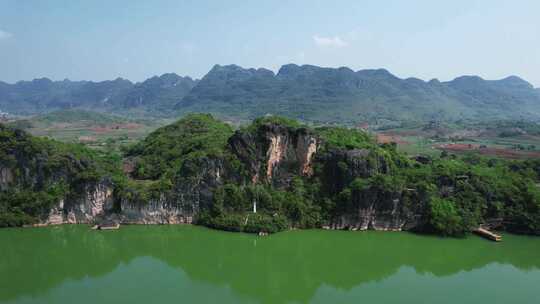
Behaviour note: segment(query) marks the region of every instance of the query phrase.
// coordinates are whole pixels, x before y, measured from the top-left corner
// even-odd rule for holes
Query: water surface
[[[194,226],[123,226],[119,231],[91,231],[86,225],[0,230],[0,303],[290,303],[490,303],[538,303],[540,283],[540,238],[522,236],[504,235],[503,243],[495,243],[473,236],[463,239],[447,239],[403,233],[327,231],[318,230],[285,232],[262,238],[252,235],[216,231]]]

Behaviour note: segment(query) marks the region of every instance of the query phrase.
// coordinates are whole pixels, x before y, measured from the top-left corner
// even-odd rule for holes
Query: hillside
[[[448,235],[463,235],[483,224],[513,232],[540,234],[540,168],[538,160],[509,161],[469,156],[442,155],[438,158],[410,158],[399,152],[394,144],[377,144],[369,134],[353,129],[334,127],[311,128],[289,119],[272,116],[257,119],[251,124],[233,132],[230,126],[206,114],[191,114],[173,124],[157,129],[145,139],[126,150],[124,164],[125,176],[118,176],[119,163],[111,162],[108,170],[102,170],[99,162],[85,159],[93,154],[82,148],[82,156],[56,152],[49,147],[61,144],[39,140],[19,131],[2,127],[1,139],[2,205],[16,220],[10,218],[2,225],[17,225],[38,220],[43,224],[70,222],[94,223],[104,219],[129,224],[157,224],[194,223],[224,230],[251,232],[274,232],[294,228],[317,228],[363,230],[410,230]],[[91,194],[83,202],[65,204],[60,199],[73,191],[53,193],[42,206],[41,193],[47,189],[54,190],[58,181],[82,183]],[[114,182],[94,191],[91,185],[110,176],[115,177]],[[25,191],[27,209],[18,209],[20,191]],[[78,163],[73,178],[64,179],[64,168],[71,168]],[[29,181],[50,181],[31,187],[25,187]],[[40,165],[44,158],[56,161],[45,167]],[[25,168],[48,168],[43,176],[39,170]],[[67,196],[65,202],[75,201]],[[29,172],[26,178],[21,172]]]
[[[176,107],[182,112],[199,111],[210,112],[226,117],[249,119],[269,113],[322,123],[353,124],[359,122],[383,123],[387,121],[419,120],[423,121],[438,120],[517,118],[539,119],[540,115],[540,98],[532,85],[514,76],[496,81],[489,81],[476,77],[461,77],[449,82],[441,82],[434,80],[427,82],[415,78],[401,79],[384,70],[361,70],[356,72],[346,68],[324,68],[312,66],[284,65],[275,76],[271,71],[260,69],[244,69],[238,66],[220,66],[216,65]]]
[[[79,210],[79,205],[92,199],[99,200],[106,186],[113,182],[120,172],[114,157],[97,153],[80,145],[62,143],[44,138],[35,137],[23,131],[7,127],[0,123],[0,227],[39,223],[48,217],[51,210],[56,209],[59,204],[67,209],[72,207],[74,212],[70,217],[72,223],[84,221],[86,216],[84,212],[89,211],[88,207]]]
[[[200,81],[172,74],[157,76],[135,84],[123,79],[99,82],[37,79],[32,81],[23,81],[12,84],[0,83],[0,110],[7,113],[29,115],[63,109],[79,108],[139,117],[174,117],[194,112],[206,112],[231,121],[248,121],[267,114],[281,115],[320,124],[333,123],[349,125],[366,122],[375,125],[390,125],[405,121],[436,121],[519,119],[540,120],[540,93],[532,85],[516,76],[512,76],[499,80],[485,80],[476,76],[462,76],[448,82],[441,82],[435,79],[428,82],[416,78],[400,79],[384,69],[354,71],[348,68],[325,68],[309,65],[288,64],[281,67],[277,74],[267,69],[245,69],[236,65],[214,66]]]
[[[171,109],[173,104],[182,98],[197,82],[188,77],[182,77],[172,73],[153,77],[141,83],[133,83],[127,80],[119,78],[115,80],[98,82],[86,81],[52,81],[46,78],[18,82],[14,84],[0,83],[0,109],[5,112],[23,115],[31,115],[63,109],[79,108],[102,112],[109,111],[126,114],[126,110],[154,113],[162,113]]]

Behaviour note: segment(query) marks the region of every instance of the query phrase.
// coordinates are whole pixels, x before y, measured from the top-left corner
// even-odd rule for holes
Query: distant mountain
[[[189,77],[182,77],[172,73],[168,73],[161,76],[155,76],[140,83],[135,84],[126,95],[120,103],[122,108],[146,107],[153,110],[160,111],[170,111],[176,103],[182,99],[196,85],[197,81]]]
[[[521,78],[512,76],[499,80],[485,80],[476,76],[462,76],[448,82],[441,82],[435,79],[427,82],[416,78],[400,79],[384,69],[354,71],[348,68],[326,68],[309,65],[301,66],[290,64],[281,67],[277,74],[267,69],[246,69],[236,65],[214,66],[200,81],[172,74],[156,76],[136,84],[124,79],[100,82],[80,81],[52,81],[46,78],[9,84],[0,82],[0,111],[18,114],[34,114],[61,109],[80,108],[124,114],[135,113],[147,116],[174,116],[192,112],[209,112],[226,119],[247,120],[266,114],[276,114],[319,123],[331,123],[352,124],[360,122],[384,123],[406,120],[511,119],[540,119],[540,91]]]
[[[29,81],[20,81],[13,85],[2,83],[0,86],[0,109],[7,112],[19,114],[33,114],[50,111],[58,109],[75,108],[85,108],[100,109],[111,108],[111,101],[118,99],[125,95],[133,86],[131,82],[127,80],[119,78],[112,81],[95,82],[85,81],[52,81],[46,78],[42,78]]]
[[[513,76],[497,81],[488,81],[475,76],[464,76],[449,82],[441,82],[434,80],[427,82],[415,78],[401,79],[383,69],[354,71],[347,68],[324,68],[308,65],[301,66],[290,64],[282,67],[277,74],[265,69],[244,69],[236,65],[222,66],[216,65],[175,107],[182,112],[209,112],[228,117],[248,119],[269,113],[282,115],[319,122],[353,123],[361,121],[430,120],[439,120],[503,118],[540,118],[540,97],[532,85],[517,77]]]
[[[110,111],[122,113],[126,110],[140,108],[144,111],[168,111],[191,90],[197,82],[188,77],[182,77],[175,74],[165,74],[158,77],[153,77],[141,83],[134,84],[128,80],[119,78],[115,80],[98,82],[84,81],[52,81],[46,78],[37,79],[30,81],[20,81],[13,85],[0,82],[0,110],[16,114],[37,114],[62,109],[80,108],[98,111]]]

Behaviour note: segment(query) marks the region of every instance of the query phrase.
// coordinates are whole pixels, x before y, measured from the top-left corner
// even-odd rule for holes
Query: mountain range
[[[477,76],[463,76],[447,82],[441,82],[435,79],[427,81],[415,78],[400,79],[384,69],[354,71],[348,68],[326,68],[309,65],[288,64],[281,67],[277,73],[266,69],[246,69],[236,65],[215,66],[200,80],[179,76],[173,73],[156,76],[136,84],[122,78],[99,82],[83,81],[54,81],[44,78],[10,84],[0,82],[0,110],[14,114],[29,115],[65,108],[83,108],[120,113],[137,113],[141,115],[175,116],[193,112],[208,112],[227,119],[238,120],[247,120],[266,114],[276,114],[318,123],[333,123],[352,124],[365,121],[380,123],[409,120],[510,119],[540,120],[540,90],[516,75],[499,80],[485,80]]]
[[[118,78],[114,80],[97,82],[87,81],[72,81],[68,80],[58,81],[53,81],[47,78],[35,79],[31,81],[20,81],[14,84],[0,83],[0,110],[10,113],[24,115],[31,115],[63,109],[79,108],[100,111],[110,111],[120,113],[130,109],[139,109],[149,113],[166,113],[196,85],[197,81],[187,77],[182,77],[172,73],[153,77],[139,83],[133,83],[127,79]]]

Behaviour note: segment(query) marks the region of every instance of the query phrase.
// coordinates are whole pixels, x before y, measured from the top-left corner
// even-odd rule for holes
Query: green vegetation
[[[277,74],[265,69],[245,69],[235,65],[215,66],[175,105],[179,113],[206,112],[230,120],[239,120],[248,121],[267,114],[280,115],[317,124],[335,124],[353,126],[359,123],[368,122],[372,125],[395,125],[404,121],[427,121],[431,120],[452,121],[463,119],[479,120],[483,121],[497,119],[538,119],[539,99],[537,92],[529,83],[516,77],[493,81],[484,80],[478,77],[460,77],[452,81],[446,82],[433,81],[425,82],[418,79],[400,79],[384,69],[354,71],[347,68],[326,68],[309,65],[299,66],[291,64],[282,66]]]
[[[251,232],[263,232],[272,233],[284,230],[290,227],[307,228],[315,228],[320,224],[319,211],[313,204],[313,198],[308,196],[301,179],[295,179],[292,186],[295,190],[289,191],[279,190],[268,186],[258,185],[239,186],[234,184],[227,184],[215,190],[212,207],[208,211],[204,211],[199,219],[199,224],[225,230]],[[254,203],[258,213],[252,213]]]
[[[157,129],[145,139],[124,149],[124,161],[133,164],[128,176],[119,173],[121,155],[90,150],[80,145],[63,144],[47,139],[34,138],[23,132],[3,127],[0,139],[2,168],[11,168],[14,177],[10,187],[2,184],[1,222],[5,227],[32,222],[61,198],[78,193],[81,186],[108,177],[113,181],[117,200],[144,203],[153,200],[164,200],[177,207],[193,206],[197,223],[224,230],[251,232],[275,232],[290,228],[307,228],[320,227],[346,217],[360,222],[359,214],[368,211],[389,222],[407,219],[414,221],[416,230],[452,236],[463,235],[489,220],[496,220],[504,229],[522,233],[540,233],[540,160],[513,161],[468,155],[458,157],[447,153],[438,157],[415,160],[398,151],[396,144],[379,144],[366,132],[338,127],[311,128],[286,118],[270,116],[258,119],[234,133],[232,127],[206,114],[191,114],[173,124]],[[298,164],[306,151],[298,143],[315,136],[320,144],[312,160],[312,174],[304,174]],[[279,132],[281,154],[280,164],[267,177],[268,153],[272,132]],[[39,176],[38,182],[27,176]]]
[[[21,130],[13,129],[0,124],[0,167],[3,177],[0,187],[0,226],[18,226],[35,222],[39,216],[46,214],[51,207],[65,197],[75,197],[79,196],[84,185],[97,182],[105,178],[111,179],[111,181],[122,178],[118,169],[119,156],[102,154],[88,149],[81,145],[62,143],[44,138],[34,137]]]
[[[488,122],[482,121],[462,120],[451,123],[446,123],[433,121],[427,124],[421,123],[407,123],[398,128],[389,128],[377,130],[378,136],[382,138],[386,137],[398,142],[398,149],[403,152],[414,155],[421,154],[435,157],[439,155],[441,150],[448,149],[444,147],[450,145],[452,153],[473,153],[493,157],[520,159],[539,158],[540,123],[535,122],[515,120],[493,121]],[[459,144],[453,149],[451,147],[455,144]],[[467,145],[468,147],[459,145]]]
[[[46,78],[19,82],[15,84],[0,83],[0,109],[11,114],[34,115],[62,109],[90,109],[106,113],[115,113],[132,117],[174,118],[188,113],[207,112],[221,118],[236,122],[241,121],[246,122],[266,114],[281,115],[318,124],[335,124],[353,126],[359,123],[369,122],[373,126],[394,126],[403,122],[421,122],[436,120],[449,122],[464,119],[484,121],[498,119],[516,119],[539,120],[540,98],[537,90],[524,80],[514,77],[493,81],[485,80],[474,76],[460,77],[448,82],[431,81],[427,82],[415,78],[401,79],[383,69],[354,71],[348,68],[326,68],[309,65],[299,66],[291,64],[282,66],[277,74],[265,69],[247,69],[234,65],[222,66],[216,65],[199,81],[173,74],[167,74],[150,78],[140,83],[134,83],[120,78],[110,81],[95,82],[87,81],[52,81]]]
[[[109,114],[101,113],[79,109],[69,109],[67,110],[56,111],[38,116],[34,120],[30,121],[37,124],[48,125],[56,123],[76,123],[87,122],[93,125],[105,125],[115,123],[125,123],[130,121],[124,117]]]
[[[143,138],[158,127],[171,122],[169,120],[155,119],[151,121],[144,119],[130,119],[120,116],[103,113],[89,111],[81,109],[58,110],[50,113],[20,119],[7,123],[8,126],[15,128],[24,130],[35,136],[44,136],[68,143],[82,143],[93,149],[108,152],[119,152],[120,147],[131,144]]]
[[[309,178],[296,176],[288,188],[276,189],[267,186],[260,191],[262,198],[254,199],[253,190],[249,187],[229,185],[224,190],[220,187],[215,197],[213,211],[203,219],[202,223],[214,227],[239,231],[246,231],[248,216],[254,200],[263,206],[270,205],[274,208],[258,207],[258,212],[269,218],[273,216],[285,216],[290,226],[301,228],[317,227],[341,215],[354,214],[372,204],[381,211],[390,210],[395,199],[403,203],[400,211],[416,213],[422,217],[421,230],[444,235],[462,235],[477,227],[487,219],[504,219],[505,227],[513,231],[539,233],[540,190],[537,184],[540,180],[538,161],[508,161],[477,156],[456,157],[451,155],[446,157],[429,159],[427,163],[419,163],[398,152],[395,144],[377,145],[368,134],[351,129],[326,127],[314,130],[324,143],[318,157],[327,160],[315,162],[314,175]],[[351,161],[342,160],[337,162],[335,167],[329,168],[328,159],[320,155],[340,151],[350,151],[356,149],[366,151],[361,157]],[[273,226],[265,230],[274,231],[277,226]],[[279,122],[278,117],[268,121]],[[257,129],[250,126],[252,133]],[[262,125],[260,119],[255,125]]]
[[[367,133],[352,129],[341,127],[322,127],[315,130],[324,141],[324,149],[328,150],[331,149],[351,149],[372,148],[377,147],[374,141]]]
[[[126,152],[126,156],[131,157],[137,156],[137,164],[133,175],[139,179],[158,179],[162,176],[168,173],[175,173],[182,165],[186,160],[191,159],[205,157],[218,157],[223,156],[228,138],[233,134],[232,128],[228,125],[215,119],[211,115],[205,114],[191,114],[173,124],[160,128],[153,132],[144,140],[130,147]]]

